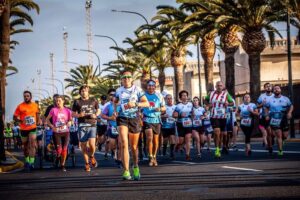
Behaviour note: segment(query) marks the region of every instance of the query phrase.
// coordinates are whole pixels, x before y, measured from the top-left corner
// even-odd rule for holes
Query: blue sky
[[[68,60],[82,64],[88,64],[88,56],[86,52],[74,51],[71,49],[76,48],[87,49],[87,45],[85,19],[85,0],[34,0],[39,5],[41,10],[39,15],[31,12],[34,22],[33,33],[27,33],[13,36],[13,39],[19,41],[20,45],[12,52],[11,56],[13,63],[18,69],[19,73],[8,78],[7,95],[7,108],[6,113],[7,119],[11,119],[16,106],[23,101],[22,92],[29,87],[30,90],[34,92],[34,99],[38,99],[37,88],[37,84],[32,84],[31,79],[37,80],[37,69],[41,70],[42,83],[48,83],[51,81],[47,80],[50,76],[50,60],[49,56],[50,52],[54,53],[54,66],[56,71],[64,70],[64,66],[62,62],[64,58],[63,27],[65,27],[69,35],[68,40]],[[177,6],[176,0],[93,0],[91,13],[92,19],[92,30],[93,34],[97,34],[108,35],[114,38],[121,47],[127,47],[121,42],[127,37],[134,37],[133,32],[136,28],[144,23],[143,19],[136,15],[111,12],[111,9],[136,11],[141,13],[150,21],[155,14],[157,5],[170,5]],[[116,58],[116,52],[108,48],[114,45],[110,39],[93,37],[93,50],[98,53],[102,64],[110,61]],[[63,81],[65,73],[55,72],[55,78],[59,79]],[[52,87],[46,84],[42,84],[43,89],[47,90],[52,94]],[[55,82],[58,89],[61,94],[61,87],[59,82]],[[190,50],[195,53],[195,47],[191,45]],[[97,64],[97,60],[95,56],[93,60],[95,66]],[[193,57],[188,59],[196,59],[196,52]],[[71,63],[68,67],[75,68]],[[46,92],[42,92],[43,95],[48,96]]]

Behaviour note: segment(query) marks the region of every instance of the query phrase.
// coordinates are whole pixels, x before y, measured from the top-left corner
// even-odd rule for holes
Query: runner
[[[241,119],[241,126],[240,126],[242,130],[245,135],[245,146],[246,144],[245,152],[247,156],[250,156],[251,154],[251,148],[250,141],[253,129],[254,129],[254,121],[253,116],[257,116],[259,115],[257,107],[254,103],[251,103],[251,99],[249,94],[245,94],[243,98],[243,104],[239,105],[238,108],[238,115],[240,115]]]
[[[73,113],[73,117],[78,118],[79,130],[78,130],[80,141],[81,148],[85,162],[85,171],[91,171],[91,166],[97,168],[98,164],[94,156],[95,151],[96,137],[96,127],[97,117],[100,113],[98,101],[94,98],[89,98],[89,87],[86,85],[82,85],[79,90],[80,98],[75,100],[72,108]]]
[[[175,110],[176,106],[174,105],[173,104],[172,100],[172,95],[168,94],[165,98],[167,103],[166,104],[166,113],[161,116],[162,118],[162,127],[161,131],[164,139],[163,144],[163,155],[165,156],[166,154],[168,141],[169,141],[170,147],[170,157],[173,161],[175,159],[174,154],[174,148],[176,143],[175,132],[175,118],[173,118],[173,114]]]
[[[231,148],[236,151],[238,150],[236,146],[236,142],[238,127],[236,119],[236,104],[234,98],[233,100],[233,105],[227,107],[226,112],[227,117],[226,124],[227,138],[225,138],[226,140],[226,147],[227,149]],[[224,148],[222,153],[229,153]]]
[[[177,104],[175,110],[173,114],[173,117],[178,118],[177,124],[177,128],[179,140],[178,145],[182,145],[185,140],[186,161],[190,161],[191,160],[190,153],[190,147],[192,132],[192,118],[191,120],[193,105],[191,102],[188,102],[188,92],[184,90],[182,90],[179,94],[179,98],[181,101],[181,103]]]
[[[205,112],[203,114],[202,122],[204,131],[205,133],[206,138],[205,139],[207,143],[207,151],[210,152],[210,148],[211,140],[213,133],[213,129],[211,123],[211,114],[209,108],[209,106],[205,106]]]
[[[147,99],[140,88],[132,84],[132,73],[128,71],[124,71],[121,76],[122,86],[116,90],[116,94],[115,103],[119,103],[121,107],[117,119],[117,124],[122,146],[121,150],[122,154],[122,159],[124,171],[122,176],[124,180],[130,180],[131,178],[129,167],[129,151],[128,149],[130,145],[133,156],[133,176],[134,180],[140,180],[140,171],[138,165],[138,145],[139,137],[141,129],[140,122],[140,118],[137,114],[139,108],[148,107],[149,105]]]
[[[12,129],[13,133],[14,143],[14,148],[16,149],[20,149],[22,148],[22,144],[20,132],[20,127],[16,124],[18,123],[14,123],[14,125]]]
[[[159,145],[159,138],[161,130],[161,112],[165,112],[166,108],[165,107],[165,102],[163,96],[159,93],[155,92],[156,86],[156,82],[153,80],[148,80],[147,83],[147,90],[145,93],[145,95],[150,105],[150,107],[144,108],[142,109],[143,113],[143,129],[145,132],[147,137],[146,142],[147,140],[147,144],[149,156],[149,166],[158,166],[157,159],[158,158],[156,158]]]
[[[117,113],[120,108],[114,103],[113,98],[115,95],[115,89],[110,89],[108,92],[110,98],[110,102],[108,102],[107,106],[104,108],[101,114],[101,118],[105,120],[108,120],[108,125],[107,132],[109,149],[111,150],[112,154],[112,156],[115,160],[116,164],[120,167],[121,167],[122,161],[121,162],[120,140],[118,139],[119,135],[117,128],[116,117],[117,119]]]
[[[102,116],[101,115],[97,116],[97,140],[98,150],[101,151],[102,146],[106,141],[107,142],[106,132],[107,130],[107,120],[106,120],[100,117]],[[99,108],[102,114],[103,109],[110,103],[105,101],[107,100],[107,97],[105,95],[103,95],[100,97],[101,101],[99,105]],[[106,142],[105,148],[105,156],[104,154],[105,159],[108,159],[107,155],[108,151],[109,144],[107,143]]]
[[[221,151],[220,151],[222,142],[222,138],[224,138],[223,141],[224,152],[226,153],[229,151],[226,147],[227,142],[225,138],[227,138],[226,125],[226,110],[227,106],[229,106],[233,105],[233,100],[231,96],[226,92],[228,91],[223,91],[223,83],[219,80],[216,84],[216,90],[211,92],[210,94],[206,96],[205,100],[212,109],[211,118],[211,122],[212,126],[214,129],[214,137],[216,148],[215,153],[215,157],[217,158],[221,158]]]
[[[56,142],[57,157],[56,158],[60,163],[62,171],[66,172],[65,163],[67,156],[67,150],[69,143],[70,138],[70,134],[69,127],[71,126],[72,122],[72,113],[70,109],[64,107],[64,96],[57,96],[56,99],[56,103],[57,107],[52,108],[47,118],[46,119],[47,123],[49,126],[53,131],[54,135],[54,139]],[[52,124],[50,120],[52,118],[53,123]]]
[[[197,152],[197,158],[201,158],[201,148],[203,148],[204,144],[204,137],[202,123],[203,113],[204,115],[205,110],[204,108],[200,106],[200,100],[198,97],[194,97],[193,100],[193,104],[192,117],[193,121],[192,136],[195,139]]]
[[[263,146],[264,146],[268,149],[270,154],[272,153],[272,142],[274,137],[270,127],[270,121],[266,120],[265,109],[266,105],[268,104],[270,100],[274,95],[272,91],[272,85],[269,83],[265,83],[264,85],[265,93],[261,94],[259,97],[257,101],[257,107],[260,108],[261,108],[260,111],[259,128],[262,133],[263,137]]]
[[[265,106],[265,112],[266,120],[270,120],[270,125],[272,129],[275,133],[277,138],[278,150],[278,155],[281,156],[283,155],[283,140],[285,140],[288,136],[289,125],[288,120],[291,119],[293,110],[293,106],[289,98],[281,94],[281,89],[279,85],[275,85],[274,88],[274,95]]]
[[[12,149],[13,134],[12,130],[11,125],[10,123],[7,123],[7,125],[4,131],[4,134],[6,143],[7,149]]]
[[[37,104],[31,101],[32,99],[32,95],[30,91],[25,91],[23,92],[24,102],[18,105],[14,113],[14,117],[13,117],[15,122],[19,123],[21,132],[22,141],[24,148],[25,164],[24,168],[28,171],[29,171],[34,168],[34,164],[36,151],[36,132],[37,122],[39,122],[39,109]]]

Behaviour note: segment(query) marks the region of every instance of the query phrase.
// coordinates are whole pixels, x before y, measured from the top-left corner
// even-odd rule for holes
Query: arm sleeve
[[[257,101],[258,104],[262,104],[262,96],[260,95]]]
[[[234,103],[234,101],[231,95],[229,94],[227,94],[227,101],[230,103]]]

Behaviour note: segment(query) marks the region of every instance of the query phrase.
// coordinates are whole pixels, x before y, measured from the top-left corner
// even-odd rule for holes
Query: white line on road
[[[194,165],[192,164],[196,164],[198,163],[191,162],[177,161],[173,161],[173,163],[178,163],[185,164]]]
[[[261,172],[264,170],[259,170],[247,168],[234,167],[226,166],[222,166],[222,168],[229,169],[234,169],[238,170],[251,171],[257,172]]]

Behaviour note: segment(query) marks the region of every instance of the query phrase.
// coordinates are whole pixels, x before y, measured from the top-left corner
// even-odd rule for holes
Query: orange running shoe
[[[97,168],[98,164],[94,156],[91,156],[90,159],[90,163],[92,167]]]
[[[85,165],[85,170],[86,172],[90,172],[91,170],[90,165],[91,164],[87,163]]]

